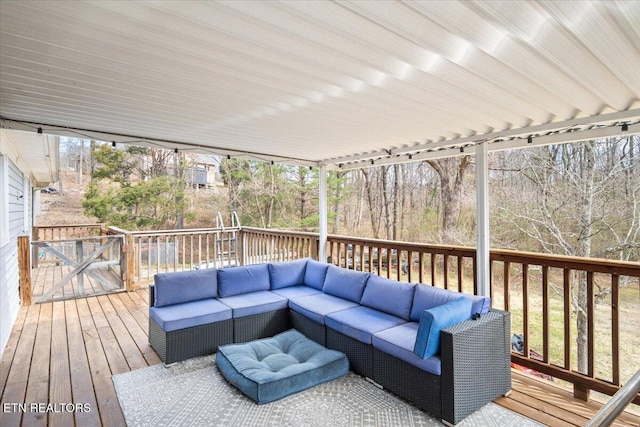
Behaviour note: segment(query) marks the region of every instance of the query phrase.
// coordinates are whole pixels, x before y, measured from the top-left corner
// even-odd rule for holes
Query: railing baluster
[[[523,313],[523,324],[524,350],[525,357],[530,358],[529,333],[529,299],[528,284],[529,268],[528,264],[524,263],[522,265],[522,291]]]
[[[612,319],[611,323],[612,333],[612,382],[619,387],[621,385],[620,378],[620,352],[619,354],[620,347],[619,332],[620,334],[619,319],[620,298],[619,289],[619,275],[615,274],[611,274],[611,286],[612,290],[611,295],[611,313]]]
[[[449,255],[444,253],[443,258],[443,285],[444,289],[449,289]]]
[[[504,311],[510,311],[510,262],[505,260],[503,264],[503,268],[504,296],[503,294],[504,300]]]
[[[549,362],[549,304],[549,289],[548,270],[549,270],[547,266],[542,266],[542,295],[543,311],[542,315],[543,343],[543,361],[547,363]]]
[[[458,288],[458,292],[463,292],[463,267],[462,256],[458,254],[457,259],[457,272]]]
[[[572,310],[571,299],[571,270],[567,268],[563,268],[563,281],[564,321],[564,370],[571,370],[571,321],[572,319],[571,314]]]
[[[587,272],[587,315],[588,347],[588,375],[593,378],[595,377],[595,317],[596,313],[595,311],[594,288],[594,272]]]
[[[435,277],[436,273],[436,253],[432,251],[431,256],[431,263],[430,267],[431,273],[431,281],[430,285],[434,286],[436,285],[436,281]]]

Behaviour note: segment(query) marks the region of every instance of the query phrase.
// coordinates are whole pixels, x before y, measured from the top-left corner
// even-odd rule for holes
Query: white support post
[[[327,202],[327,172],[325,164],[319,167],[319,236],[318,258],[320,262],[326,262],[327,258],[327,237],[328,233]]]
[[[489,203],[488,182],[489,178],[488,169],[488,148],[486,143],[481,143],[476,146],[476,189],[477,221],[477,254],[476,252],[478,295],[484,296],[490,296],[490,264],[489,221]]]

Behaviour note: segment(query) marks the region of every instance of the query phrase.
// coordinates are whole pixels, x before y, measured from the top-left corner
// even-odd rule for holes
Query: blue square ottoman
[[[349,361],[344,353],[328,349],[309,339],[294,328],[273,337],[240,344],[221,345],[216,356],[216,365],[224,377],[252,400],[259,404],[268,403],[314,386],[347,375],[349,368]]]

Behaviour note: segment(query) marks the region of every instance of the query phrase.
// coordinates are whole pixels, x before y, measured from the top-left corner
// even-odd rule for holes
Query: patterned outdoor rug
[[[344,377],[265,405],[256,405],[223,378],[215,366],[215,355],[187,360],[165,369],[162,364],[113,376],[114,385],[128,426],[319,426],[442,426],[441,422],[395,396],[374,386],[359,376],[351,373]],[[492,403],[463,420],[460,426],[541,426],[537,423]]]

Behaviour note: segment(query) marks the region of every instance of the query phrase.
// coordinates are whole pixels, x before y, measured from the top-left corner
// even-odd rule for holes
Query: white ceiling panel
[[[517,147],[523,138],[597,126],[618,126],[640,122],[640,1],[499,1],[281,1],[4,1],[0,2],[0,123],[1,127],[110,140],[312,165],[347,163],[421,152],[422,157],[433,151],[487,142],[503,149],[507,138]]]

